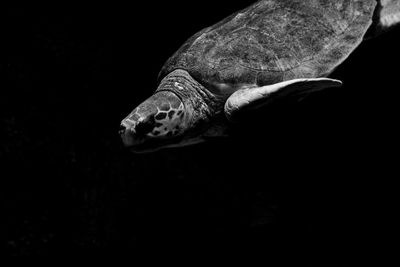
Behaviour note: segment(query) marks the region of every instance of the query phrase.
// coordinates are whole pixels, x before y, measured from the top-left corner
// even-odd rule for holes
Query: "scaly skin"
[[[224,113],[224,105],[229,96],[240,90],[250,90],[296,79],[326,77],[358,47],[371,25],[376,26],[373,22],[374,14],[378,14],[380,25],[387,26],[400,22],[400,0],[260,0],[210,27],[204,29],[191,37],[181,47],[164,65],[159,75],[160,83],[155,93],[132,112],[128,117],[123,120],[121,133],[124,143],[135,151],[151,151],[166,147],[187,145],[203,141],[206,137],[224,135],[228,123]]]
[[[164,147],[182,146],[197,143],[203,141],[203,136],[222,135],[223,133],[210,126],[216,125],[212,122],[223,117],[223,106],[227,97],[214,95],[191,77],[186,71],[178,69],[172,72],[163,79],[155,93],[131,112],[121,123],[122,127],[120,133],[122,137],[124,144],[136,152],[147,152],[157,150]]]
[[[192,78],[187,71],[177,69],[165,77],[161,82],[156,92],[165,91],[172,91],[182,99],[187,109],[186,110],[192,112],[192,119],[189,126],[195,129],[201,127],[201,125],[209,123],[215,115],[222,112],[225,101],[227,97],[222,96],[218,96],[212,93],[199,83]]]

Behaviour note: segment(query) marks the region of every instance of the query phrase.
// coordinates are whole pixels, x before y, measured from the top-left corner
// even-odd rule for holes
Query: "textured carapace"
[[[371,18],[377,3],[373,0],[263,0],[256,3],[251,6],[200,32],[188,40],[165,64],[160,74],[160,79],[177,68],[187,70],[193,77],[215,93],[225,93],[228,89],[234,91],[243,86],[262,86],[296,78],[309,78],[326,76],[352,52],[362,40],[365,33],[372,22]]]
[[[231,123],[248,115],[247,111],[259,111],[262,106],[282,98],[302,96],[329,87],[339,87],[343,82],[326,77],[355,50],[365,37],[373,37],[378,31],[371,31],[371,28],[383,28],[400,23],[400,0],[260,0],[214,25],[199,32],[185,42],[181,47],[164,65],[159,75],[159,85],[154,95],[144,102],[122,121],[121,135],[125,144],[135,151],[160,149],[164,147],[188,145],[206,140],[213,136],[224,136]]]

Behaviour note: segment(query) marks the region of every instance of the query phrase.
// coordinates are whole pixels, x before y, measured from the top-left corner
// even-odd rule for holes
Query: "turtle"
[[[163,148],[185,146],[205,141],[211,137],[226,136],[230,126],[246,118],[250,114],[277,100],[295,96],[300,98],[318,90],[342,86],[342,81],[328,77],[359,45],[364,40],[375,36],[400,22],[400,0],[261,0],[244,9],[233,14],[212,26],[206,28],[191,36],[166,62],[158,75],[158,87],[150,97],[134,109],[121,123],[119,133],[125,146],[136,152],[152,152]]]

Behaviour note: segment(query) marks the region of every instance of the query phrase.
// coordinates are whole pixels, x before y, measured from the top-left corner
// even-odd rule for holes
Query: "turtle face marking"
[[[157,113],[154,117],[155,121],[154,127],[148,136],[170,136],[179,134],[181,132],[184,112],[184,106],[181,102],[178,108],[174,108],[170,105],[168,110],[163,110],[157,109]]]
[[[170,144],[182,135],[186,131],[190,116],[189,112],[187,112],[184,104],[176,94],[168,91],[163,91],[155,94],[141,104],[128,115],[121,123],[121,128],[120,132],[125,146],[131,147],[135,151],[145,151],[154,146],[162,147]]]

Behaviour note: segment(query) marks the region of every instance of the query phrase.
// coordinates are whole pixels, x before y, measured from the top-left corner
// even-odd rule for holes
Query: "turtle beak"
[[[158,146],[157,148],[157,144],[153,147],[151,147],[148,143],[144,145],[144,140],[146,140],[141,137],[142,133],[142,129],[136,130],[137,125],[140,125],[141,123],[137,123],[133,122],[128,119],[126,119],[121,122],[119,133],[122,139],[124,146],[130,149],[132,152],[137,153],[147,153],[156,151],[160,148]]]
[[[136,142],[135,141],[136,138],[134,138],[136,132],[135,131],[135,124],[134,122],[129,120],[130,119],[126,119],[122,121],[120,126],[119,133],[122,139],[123,143],[126,147],[130,147],[135,145]]]
[[[136,146],[143,143],[146,139],[146,135],[151,132],[154,127],[154,116],[149,116],[142,119],[137,120],[139,121],[132,121],[129,117],[123,120],[121,123],[119,132],[121,136],[123,142],[126,147],[131,147]]]
[[[188,114],[185,109],[185,105],[180,98],[175,93],[168,91],[162,91],[156,93],[142,103],[129,114],[126,118],[122,120],[119,131],[121,137],[124,145],[134,152],[145,151],[151,151],[175,144],[181,140],[184,132],[187,127]]]

